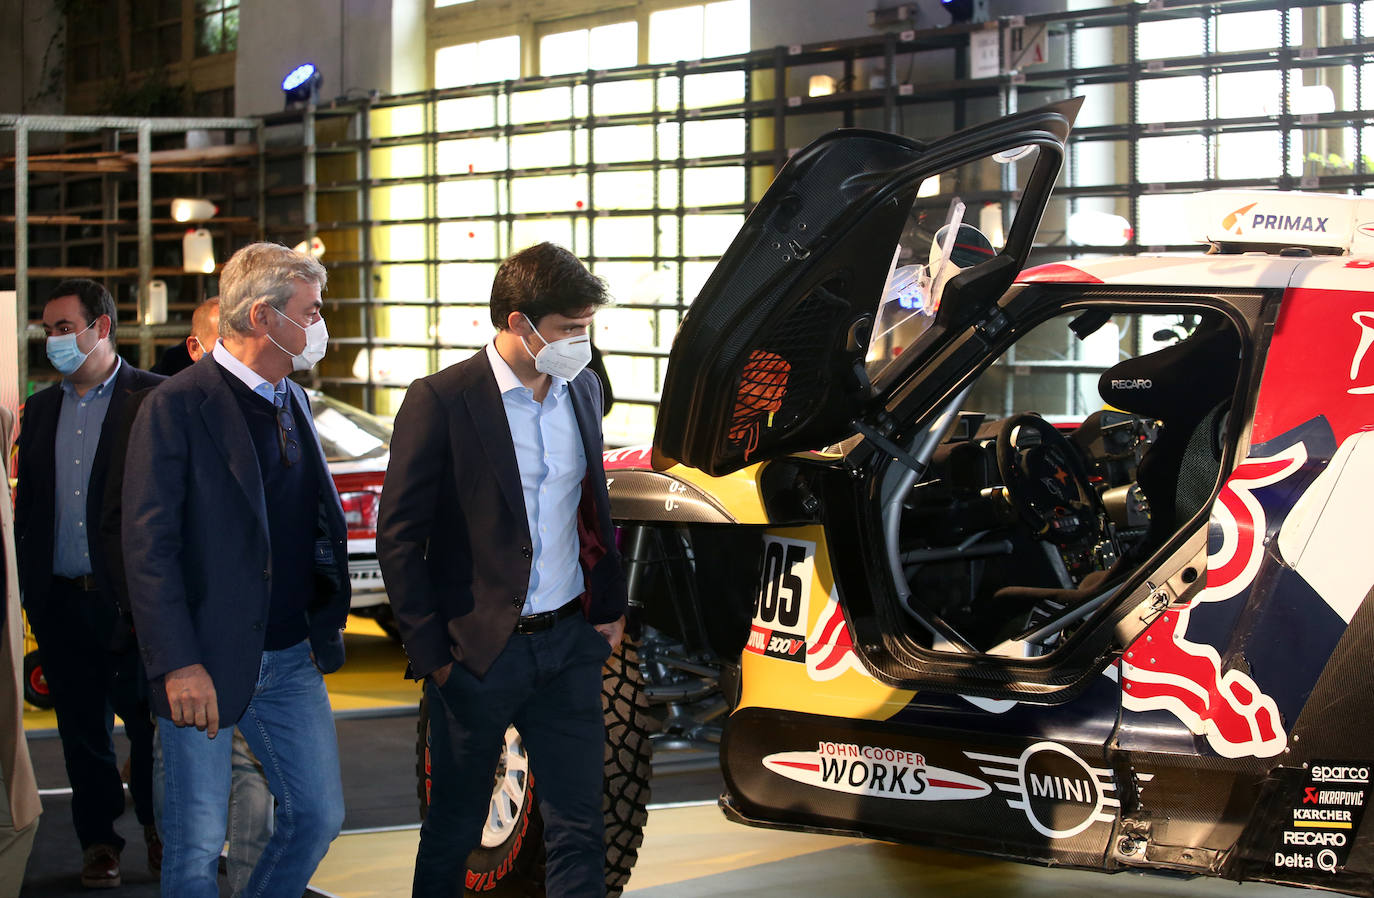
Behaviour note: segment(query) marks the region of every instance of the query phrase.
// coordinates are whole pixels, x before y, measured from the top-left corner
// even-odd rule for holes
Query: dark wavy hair
[[[535,324],[544,316],[551,313],[568,315],[605,304],[609,301],[605,281],[590,272],[576,256],[561,246],[546,242],[531,246],[512,255],[502,263],[494,278],[490,302],[491,320],[498,329],[505,330],[511,312],[522,312]]]

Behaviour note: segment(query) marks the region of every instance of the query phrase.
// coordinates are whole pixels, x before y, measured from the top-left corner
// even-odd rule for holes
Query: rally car
[[[1360,829],[1374,765],[1374,703],[1370,703],[1374,562],[1365,525],[1374,468],[1374,200],[1334,195],[1220,192],[1199,198],[1196,255],[1081,260],[1024,269],[1079,103],[1067,101],[927,143],[870,131],[835,131],[793,156],[755,209],[684,320],[672,350],[653,447],[610,452],[605,462],[631,588],[636,645],[624,656],[657,714],[620,703],[675,744],[720,738],[724,814],[744,824],[894,839],[1037,863],[1110,871],[1148,869],[1374,894],[1374,844]],[[494,813],[490,848],[508,851],[501,863],[469,873],[468,887],[485,892],[522,869],[508,850],[528,815],[528,782],[523,800]],[[1003,234],[973,228],[982,200],[1010,186],[1020,198]],[[618,793],[608,789],[608,840],[635,845],[635,824],[612,813]],[[611,885],[622,885],[628,869],[620,850]],[[607,759],[634,727],[618,726]]]

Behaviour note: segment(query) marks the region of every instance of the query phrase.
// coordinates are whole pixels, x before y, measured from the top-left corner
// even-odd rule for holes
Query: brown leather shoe
[[[163,851],[163,845],[155,826],[146,824],[143,828],[147,852],[149,872],[159,873],[162,867]]]
[[[81,884],[87,888],[112,888],[121,886],[121,879],[119,863],[119,850],[113,846],[105,844],[94,844],[83,850],[83,865],[81,875]]]

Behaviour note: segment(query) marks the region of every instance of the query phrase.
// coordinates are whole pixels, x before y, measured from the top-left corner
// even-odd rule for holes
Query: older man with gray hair
[[[131,604],[151,690],[165,770],[163,896],[217,896],[216,863],[223,843],[230,786],[231,738],[219,730],[237,725],[266,771],[277,805],[275,830],[243,891],[250,895],[300,895],[342,824],[343,806],[335,729],[322,676],[343,664],[342,628],[349,608],[345,522],[303,391],[287,375],[311,368],[324,354],[328,338],[320,312],[326,272],[314,259],[273,243],[245,246],[225,264],[220,281],[220,338],[205,359],[150,393],[133,425],[125,474],[123,536]]]

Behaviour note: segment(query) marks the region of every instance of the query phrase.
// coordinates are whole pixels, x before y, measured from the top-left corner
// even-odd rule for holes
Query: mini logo
[[[1115,818],[1119,802],[1114,795],[1115,785],[1111,770],[1091,767],[1071,750],[1057,743],[1045,741],[1029,745],[1018,758],[965,751],[965,755],[980,764],[981,772],[993,779],[1006,798],[1009,807],[1023,811],[1032,827],[1043,836],[1053,839],[1071,838],[1081,833],[1096,822],[1111,823]],[[1140,782],[1148,782],[1153,775],[1136,774]]]
[[[902,800],[935,801],[954,801],[981,798],[992,791],[988,784],[971,776],[928,765],[921,753],[903,749],[847,743],[819,742],[816,750],[774,753],[763,758],[765,768],[790,780],[832,791]]]
[[[1357,228],[1358,233],[1367,237],[1374,237],[1374,222],[1367,222],[1365,223],[1361,223]]]

